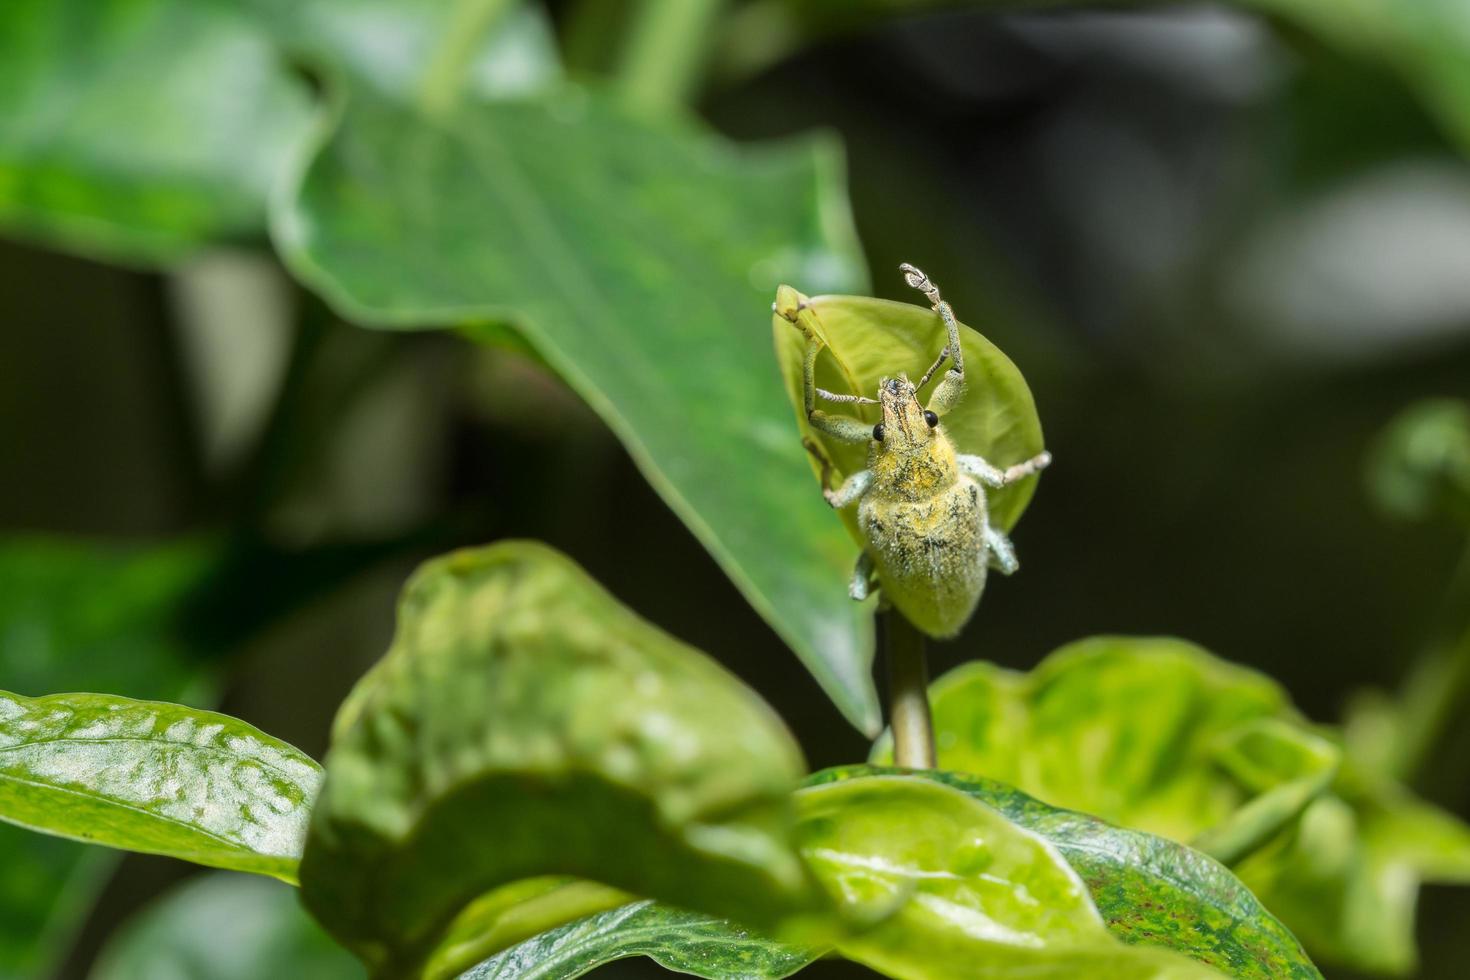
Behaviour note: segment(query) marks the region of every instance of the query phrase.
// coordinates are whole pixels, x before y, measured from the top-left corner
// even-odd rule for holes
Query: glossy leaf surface
[[[771,940],[717,917],[670,908],[648,900],[620,906],[539,934],[492,957],[464,975],[464,980],[568,980],[610,962],[636,956],[647,956],[669,970],[717,980],[779,980],[807,966],[818,954]]]
[[[43,538],[23,538],[0,542],[0,687],[33,696],[96,685],[128,696],[188,700],[195,696],[197,672],[178,630],[180,608],[211,562],[208,550],[191,544],[137,550]],[[115,863],[115,853],[0,823],[0,978],[24,980],[48,974],[52,960],[63,953]]]
[[[1051,844],[1011,823],[1002,814],[968,794],[920,776],[883,775],[814,785],[800,793],[802,854],[851,920],[871,922],[871,927],[838,939],[838,952],[898,978],[992,977],[1061,978],[1087,975],[1117,977],[1213,977],[1219,974],[1187,958],[1158,949],[1124,945],[1111,936],[1091,901],[1087,887]]]
[[[178,977],[190,980],[256,980],[297,977],[313,980],[363,980],[366,972],[353,956],[334,943],[301,907],[295,890],[278,882],[251,876],[213,873],[190,879],[140,911],[110,937],[90,974],[90,980],[159,980]]]
[[[1026,675],[983,664],[966,665],[937,681],[933,688],[940,766],[999,778],[1047,801],[1203,847],[1231,861],[1242,881],[1298,936],[1318,961],[1403,973],[1414,963],[1414,909],[1420,881],[1463,881],[1470,827],[1417,799],[1388,775],[1343,755],[1335,733],[1306,726],[1274,682],[1174,640],[1101,638],[1070,645]],[[886,759],[886,745],[880,742],[874,758]],[[1401,832],[1422,820],[1420,831]]]
[[[772,321],[774,341],[789,399],[802,435],[816,441],[833,463],[837,479],[867,467],[867,446],[840,442],[811,428],[803,409],[802,366],[808,331],[825,345],[816,367],[816,385],[830,392],[875,397],[881,379],[903,373],[913,380],[921,378],[945,346],[947,335],[939,315],[927,307],[858,296],[805,296],[785,286],[778,294]],[[1032,396],[1018,368],[982,335],[960,323],[967,384],[965,399],[944,417],[943,424],[959,452],[980,455],[1001,468],[1033,457],[1044,448],[1040,423]],[[1035,490],[1037,478],[1029,478],[998,491],[987,491],[992,521],[1006,531],[1016,524]],[[882,418],[876,406],[825,405],[823,410],[876,423]],[[853,536],[860,544],[851,508],[841,513]],[[820,472],[815,460],[811,460],[813,472]],[[920,394],[927,397],[935,382]]]
[[[761,329],[778,276],[798,278],[831,288],[861,285],[861,266],[849,232],[838,159],[829,144],[805,142],[759,151],[738,150],[690,126],[649,122],[586,90],[568,88],[534,101],[463,104],[434,117],[358,89],[348,98],[335,131],[320,144],[274,222],[277,242],[295,273],[357,322],[401,329],[509,320],[611,426],[654,486],[822,684],[844,714],[864,731],[875,731],[879,716],[870,677],[871,619],[844,595],[850,550],[811,487],[771,352]]]
[[[1217,659],[1194,645],[1173,639],[1095,638],[1064,646],[1026,675],[982,662],[965,664],[937,680],[931,688],[939,768],[982,775],[1015,786],[1043,801],[1184,841],[1229,817],[1254,793],[1214,767],[1218,749],[1244,725],[1291,711],[1284,692],[1268,678]],[[886,740],[875,750],[874,761],[887,761]]]
[[[311,804],[320,780],[320,768],[306,755],[232,717],[177,705],[90,694],[64,694],[32,699],[0,692],[0,819],[31,829],[86,842],[174,857],[214,867],[255,872],[293,881]]]
[[[1013,823],[1051,843],[1086,884],[1093,901],[1112,933],[1127,943],[1162,947],[1188,956],[1228,976],[1243,978],[1315,978],[1320,976],[1294,937],[1230,871],[1209,857],[1169,839],[1109,824],[1089,815],[1050,806],[1007,785],[981,777],[938,771],[911,774],[953,787],[993,807]],[[809,778],[811,784],[907,771],[859,766],[822,771]]]
[[[537,544],[511,543],[451,554],[423,566],[404,592],[395,644],[346,700],[337,720],[326,780],[302,866],[303,897],[317,918],[380,973],[418,970],[433,955],[458,917],[486,892],[545,875],[571,875],[688,906],[767,923],[812,907],[817,898],[791,842],[790,795],[804,769],[797,745],[764,703],[716,664],[636,617],[563,556]],[[555,925],[543,917],[521,936],[505,936],[506,945]]]
[[[305,86],[292,76],[265,34],[236,5],[217,0],[11,0],[0,12],[0,91],[6,92],[4,113],[0,113],[0,226],[67,248],[131,263],[174,260],[208,242],[258,234],[264,230],[267,192],[308,121],[309,104]]]

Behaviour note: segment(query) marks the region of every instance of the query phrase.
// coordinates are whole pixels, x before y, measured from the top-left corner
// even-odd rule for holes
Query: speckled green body
[[[928,426],[912,385],[899,378],[879,391],[884,410],[886,437],[870,445],[868,464],[874,482],[858,505],[858,524],[876,568],[884,594],[918,629],[940,639],[955,635],[969,619],[985,587],[988,561],[985,533],[988,519],[985,492],[978,482],[959,470],[954,446],[942,426]]]
[[[987,566],[984,532],[987,520],[985,492],[976,481],[959,473],[948,438],[938,431],[929,452],[911,454],[889,452],[876,443],[870,455],[870,467],[874,472],[874,486],[858,506],[858,522],[869,546],[885,594],[908,619],[925,632],[936,637],[954,636],[970,617],[985,587]]]

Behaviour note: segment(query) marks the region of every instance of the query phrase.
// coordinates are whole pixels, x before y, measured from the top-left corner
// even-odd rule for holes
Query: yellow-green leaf
[[[439,954],[443,946],[464,943],[466,914],[496,924],[501,912],[522,912],[512,900],[541,900],[548,895],[532,878],[566,875],[752,922],[774,923],[822,906],[792,841],[791,794],[805,767],[788,731],[760,699],[712,661],[635,616],[563,556],[537,544],[511,543],[451,554],[424,565],[404,591],[394,646],[351,694],[339,715],[302,868],[303,898],[316,917],[381,975],[420,971],[432,958],[437,975],[470,966]],[[532,916],[526,929],[504,931],[506,946],[591,909],[552,896],[553,914]],[[465,946],[476,959],[494,952],[494,944]],[[606,890],[609,906],[626,900]]]

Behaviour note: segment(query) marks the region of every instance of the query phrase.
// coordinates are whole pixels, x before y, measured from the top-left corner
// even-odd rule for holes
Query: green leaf
[[[1087,815],[1051,807],[999,782],[955,773],[907,771],[855,766],[823,771],[807,779],[812,787],[874,776],[906,775],[950,786],[993,808],[1016,826],[1049,842],[1082,880],[1109,930],[1124,943],[1158,947],[1193,958],[1229,977],[1308,980],[1321,977],[1293,936],[1222,864],[1168,839],[1114,826]],[[822,953],[784,944],[710,917],[640,901],[541,934],[486,961],[468,975],[472,980],[567,980],[613,960],[647,954],[668,968],[709,978],[786,976]],[[1097,976],[1096,965],[1082,972]]]
[[[191,980],[258,980],[275,977],[300,977],[312,980],[359,980],[365,976],[362,966],[351,955],[331,941],[301,907],[295,891],[284,884],[256,877],[216,873],[194,877],[143,909],[109,939],[90,974],[90,980],[159,980],[176,977]]]
[[[417,970],[446,938],[455,940],[454,920],[486,892],[545,875],[567,875],[749,921],[773,923],[812,906],[817,897],[791,842],[791,794],[804,768],[798,747],[764,703],[716,664],[636,617],[563,556],[532,543],[509,543],[451,554],[424,565],[405,589],[394,646],[349,696],[337,718],[325,782],[302,865],[303,898],[318,919],[381,974],[397,975]],[[560,923],[544,915],[522,934],[504,936],[506,945]]]
[[[688,124],[646,120],[590,91],[567,87],[534,101],[465,104],[434,117],[356,89],[346,101],[337,128],[318,146],[275,219],[276,241],[293,271],[354,321],[398,329],[509,320],[610,425],[655,487],[858,728],[875,733],[880,718],[870,675],[872,619],[844,594],[851,550],[811,484],[768,343],[751,326],[763,320],[779,276],[850,289],[863,279],[842,194],[839,159],[831,143],[806,141],[758,151],[737,149]]]
[[[116,865],[115,853],[33,833],[18,827],[0,824],[0,977],[4,980],[29,980],[50,975]]]
[[[947,335],[939,315],[927,307],[858,296],[807,296],[783,286],[771,320],[775,346],[789,400],[802,435],[815,441],[832,462],[839,479],[867,467],[867,446],[841,442],[812,428],[805,415],[801,381],[807,330],[825,345],[816,365],[817,385],[831,392],[875,397],[881,379],[903,373],[912,379],[920,379],[946,345]],[[960,324],[967,383],[967,396],[945,416],[944,425],[959,452],[978,455],[1002,467],[1029,459],[1044,449],[1041,427],[1031,393],[1018,369],[1002,352],[972,328]],[[1031,478],[987,494],[992,522],[1006,531],[1016,524],[1035,490],[1037,479]],[[882,420],[876,405],[841,406],[840,411],[873,423]],[[854,540],[862,544],[852,508],[840,512]],[[812,473],[821,474],[817,461],[809,458]]]
[[[320,779],[320,769],[308,756],[232,717],[170,704],[91,694],[64,694],[32,699],[0,692],[0,820],[74,840],[174,857],[214,867],[255,872],[293,881],[309,809]]]
[[[200,697],[199,672],[179,631],[182,606],[214,559],[211,550],[194,543],[140,549],[40,538],[0,540],[0,683],[27,696],[95,686],[132,696],[187,700]],[[0,978],[24,980],[48,975],[115,865],[116,854],[0,823]]]
[[[428,977],[455,976],[465,965],[482,960],[488,953],[496,953],[556,926],[621,906],[630,901],[632,896],[603,885],[561,876],[546,876],[520,880],[494,889],[475,900],[457,915],[433,950],[421,972]]]
[[[1277,16],[1350,53],[1381,62],[1398,71],[1464,150],[1470,153],[1470,27],[1462,0],[1421,0],[1409,4],[1391,0],[1237,0],[1242,7]]]
[[[1415,912],[1420,882],[1470,885],[1470,829],[1459,819],[1420,800],[1392,782],[1359,782],[1352,771],[1335,786],[1335,794],[1312,803],[1296,829],[1246,858],[1237,869],[1242,879],[1279,913],[1318,956],[1359,968],[1404,976],[1416,967]]]
[[[996,810],[965,793],[920,776],[886,775],[842,780],[814,786],[800,793],[802,851],[817,876],[834,894],[848,918],[870,921],[872,927],[838,939],[838,952],[893,977],[932,980],[949,977],[1030,978],[1115,977],[1214,977],[1220,974],[1184,957],[1159,949],[1126,945],[1113,938],[1090,900],[1087,887],[1050,843],[1016,826]]]
[[[70,249],[132,263],[170,262],[209,242],[257,234],[265,228],[265,198],[290,149],[306,131],[309,96],[253,22],[226,0],[10,0],[0,13],[0,90],[6,93],[4,113],[0,113],[0,228]]]
[[[542,90],[561,75],[554,33],[541,6],[504,0],[473,0],[428,4],[407,0],[246,0],[283,46],[314,67],[358,80],[383,95],[408,102],[420,99],[437,86],[449,86],[455,94],[481,98],[526,94]]]
[[[1216,765],[1217,755],[1249,724],[1292,713],[1284,692],[1267,677],[1217,659],[1193,644],[1171,639],[1105,637],[1082,640],[1056,651],[1027,675],[980,662],[963,665],[936,681],[931,690],[939,769],[979,774],[1012,785],[1053,805],[1081,811],[1185,842],[1229,817],[1258,791],[1229,776]],[[874,748],[874,762],[888,761],[887,738]]]
[[[184,605],[214,565],[217,552],[200,542],[184,542],[146,548],[122,547],[45,538],[18,538],[0,541],[0,681],[6,689],[33,696],[91,687],[137,698],[187,698],[198,685],[199,665],[183,634],[181,622]]]
[[[1082,813],[1052,807],[1000,782],[957,773],[937,771],[910,773],[960,790],[996,809],[1018,826],[1049,841],[1087,885],[1093,901],[1111,931],[1125,943],[1156,946],[1187,955],[1233,978],[1316,978],[1320,976],[1294,937],[1228,869],[1209,857],[1169,839],[1118,827]],[[808,778],[812,784],[904,771],[856,765],[820,772]]]
[[[803,948],[782,944],[710,915],[674,909],[646,900],[620,906],[561,926],[535,936],[492,957],[465,974],[461,980],[571,980],[609,962],[637,956],[648,956],[666,969],[716,980],[779,980],[809,965],[819,954]]]
[[[1275,683],[1176,640],[1101,638],[1071,644],[1026,675],[983,664],[967,664],[936,682],[932,690],[940,766],[1000,779],[1051,803],[1201,846],[1231,861],[1240,878],[1303,942],[1315,958],[1362,968],[1404,973],[1414,962],[1414,908],[1420,880],[1462,881],[1470,832],[1448,815],[1429,807],[1374,767],[1343,758],[1337,734],[1305,725]],[[875,747],[875,760],[887,758],[886,740]]]
[[[1419,521],[1447,515],[1470,527],[1470,403],[1451,399],[1435,399],[1417,403],[1396,416],[1379,438],[1368,467],[1368,483],[1381,508],[1399,519]]]

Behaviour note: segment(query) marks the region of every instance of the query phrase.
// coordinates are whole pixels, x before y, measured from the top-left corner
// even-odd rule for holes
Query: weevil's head
[[[939,421],[935,414],[926,410],[918,400],[916,386],[904,374],[897,377],[882,379],[879,388],[879,398],[883,419],[873,430],[873,438],[888,450],[903,452],[926,448],[932,443]]]

